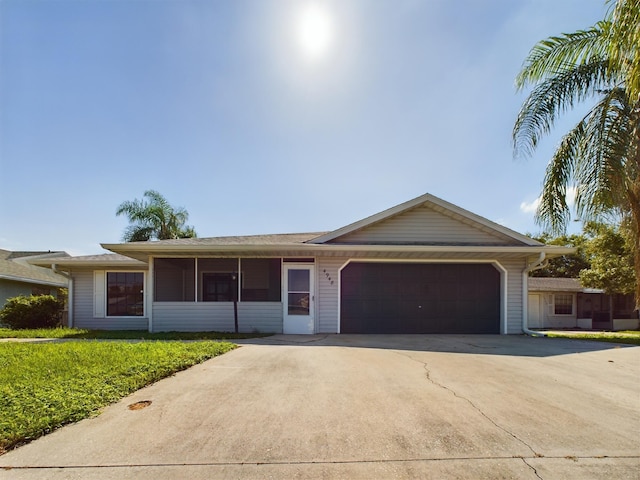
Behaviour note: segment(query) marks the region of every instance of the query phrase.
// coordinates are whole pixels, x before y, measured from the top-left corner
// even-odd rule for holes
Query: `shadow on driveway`
[[[268,337],[237,340],[233,342],[242,345],[271,345],[294,346],[329,346],[431,352],[436,352],[481,355],[499,355],[523,357],[548,357],[562,355],[610,350],[624,348],[640,348],[632,345],[571,339],[535,337],[520,335],[415,335],[326,334],[322,335],[279,335]]]

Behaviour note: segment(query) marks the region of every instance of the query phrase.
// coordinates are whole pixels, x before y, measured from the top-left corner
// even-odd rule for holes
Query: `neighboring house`
[[[235,331],[252,331],[305,334],[316,333],[488,333],[519,334],[526,330],[527,272],[548,258],[573,252],[571,248],[543,244],[433,196],[427,194],[331,232],[185,239],[102,245],[115,254],[62,259],[48,262],[71,275],[69,320],[74,327],[110,329],[148,329],[152,331]]]
[[[583,288],[579,279],[567,278],[556,278],[530,277],[528,281],[528,322],[529,328],[536,329],[571,328],[617,330],[637,329],[639,325],[638,316],[633,295],[606,295],[603,290]]]
[[[34,294],[50,294],[57,295],[57,288],[66,288],[68,284],[67,278],[54,272],[49,268],[32,265],[29,261],[43,261],[49,263],[49,259],[68,257],[68,253],[62,252],[17,252],[0,249],[0,308],[5,304],[7,299],[21,295],[28,296]]]

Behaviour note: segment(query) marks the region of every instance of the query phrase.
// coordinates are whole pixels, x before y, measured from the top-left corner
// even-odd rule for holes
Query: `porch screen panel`
[[[195,259],[189,258],[159,258],[154,260],[154,299],[158,302],[195,302]]]
[[[241,301],[246,302],[256,301],[265,302],[281,302],[281,261],[279,258],[273,259],[262,259],[255,258],[251,259],[241,259],[242,280]]]

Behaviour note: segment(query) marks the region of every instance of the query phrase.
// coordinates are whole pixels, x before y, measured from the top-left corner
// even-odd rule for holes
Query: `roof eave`
[[[66,287],[69,283],[66,281],[54,281],[40,280],[23,277],[1,274],[0,275],[0,279],[32,284],[59,287]]]
[[[535,255],[544,252],[548,258],[575,253],[575,248],[543,245],[521,246],[481,246],[413,245],[367,245],[311,244],[307,243],[293,244],[247,245],[238,244],[232,245],[187,245],[183,246],[156,244],[147,244],[141,249],[140,245],[128,244],[101,244],[105,249],[146,262],[149,256],[186,255],[202,253],[213,254],[223,254],[233,252],[241,252],[247,254],[258,252],[284,255],[304,253],[311,255],[317,254],[343,252],[347,255],[354,252],[399,253],[449,253],[453,254],[470,253],[482,253]]]

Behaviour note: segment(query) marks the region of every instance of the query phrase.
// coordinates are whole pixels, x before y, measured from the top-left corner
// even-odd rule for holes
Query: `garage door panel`
[[[353,262],[343,269],[341,280],[341,331],[345,333],[499,333],[500,315],[500,274],[491,264],[399,264]]]

